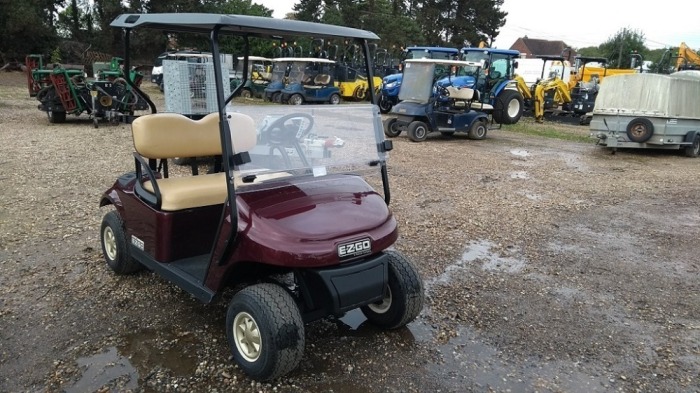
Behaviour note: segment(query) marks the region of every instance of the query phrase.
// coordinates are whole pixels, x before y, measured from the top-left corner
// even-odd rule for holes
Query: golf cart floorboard
[[[205,254],[198,256],[182,259],[167,263],[162,263],[157,261],[144,252],[132,245],[130,249],[132,256],[142,264],[159,275],[172,282],[204,303],[212,302],[215,292],[208,288],[203,284],[209,264],[210,254]]]

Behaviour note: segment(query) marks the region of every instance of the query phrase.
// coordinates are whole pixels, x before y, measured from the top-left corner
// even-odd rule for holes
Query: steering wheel
[[[314,119],[310,114],[298,112],[285,115],[275,120],[269,125],[263,129],[261,133],[265,139],[271,143],[293,144],[296,141],[302,140],[306,136],[307,136],[313,127]]]

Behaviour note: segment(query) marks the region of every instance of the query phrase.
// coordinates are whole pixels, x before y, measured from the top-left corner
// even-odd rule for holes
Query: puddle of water
[[[194,334],[178,334],[171,332],[145,330],[124,336],[125,344],[119,347],[119,351],[128,356],[136,367],[146,372],[151,370],[155,365],[159,365],[172,371],[175,376],[189,376],[195,374],[197,363],[196,352],[201,346]]]
[[[77,361],[78,365],[83,371],[81,378],[74,385],[63,389],[67,393],[82,393],[95,391],[104,386],[113,383],[118,380],[124,384],[118,387],[125,390],[129,389],[132,390],[138,388],[138,372],[131,363],[128,358],[120,355],[115,347],[109,347],[107,352],[98,354],[88,357],[79,358]]]
[[[543,199],[542,195],[529,193],[526,192],[524,195],[526,198],[535,201],[539,201]]]
[[[426,367],[429,373],[438,376],[451,376],[450,385],[464,387],[465,391],[477,386],[480,391],[538,391],[563,391],[576,393],[607,391],[608,382],[604,376],[592,376],[578,371],[575,362],[559,361],[544,361],[536,359],[515,364],[508,360],[500,350],[482,340],[476,332],[466,327],[459,327],[457,336],[437,348],[442,361],[429,363]]]
[[[383,330],[378,328],[368,321],[368,320],[359,308],[347,312],[344,316],[338,319],[341,324],[341,331],[347,335],[366,337],[372,336],[384,332]],[[397,338],[405,345],[411,345],[419,341],[424,342],[432,339],[433,334],[431,328],[418,317],[417,319],[402,328],[391,331],[392,337]],[[428,312],[428,306],[425,304],[423,312]]]
[[[454,263],[448,266],[442,274],[432,279],[425,282],[426,291],[430,291],[435,284],[448,283],[452,278],[453,274],[461,272],[468,269],[475,261],[483,261],[481,267],[485,270],[500,271],[510,273],[516,273],[522,270],[526,264],[525,260],[512,257],[502,257],[490,251],[496,245],[489,241],[481,240],[483,241],[473,242],[467,246],[460,259]]]
[[[510,153],[518,157],[528,157],[532,155],[528,152],[529,151],[517,149],[514,149],[510,150]]]
[[[511,172],[510,177],[513,179],[529,179],[529,174],[525,171],[517,171],[515,172]]]
[[[355,309],[346,313],[343,317],[338,319],[348,327],[350,331],[357,331],[367,319],[360,309]]]

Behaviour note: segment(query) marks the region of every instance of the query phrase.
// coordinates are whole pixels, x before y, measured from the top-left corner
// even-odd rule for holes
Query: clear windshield
[[[469,51],[462,54],[462,60],[466,61],[475,62],[480,62],[483,60],[489,60],[489,54],[482,51]]]
[[[304,63],[294,62],[290,64],[290,69],[288,77],[288,83],[300,83],[305,80],[306,71],[307,63],[303,62]]]
[[[401,88],[399,94],[399,99],[405,101],[410,101],[422,103],[428,102],[431,94],[434,78],[435,64],[429,63],[406,63],[404,69]]]
[[[271,80],[274,81],[283,81],[284,77],[285,77],[287,65],[286,63],[279,62],[275,62],[273,65]]]
[[[336,173],[356,173],[368,170],[378,173],[378,168],[372,165],[386,159],[386,153],[378,152],[378,145],[384,139],[378,107],[368,104],[335,106],[326,105],[292,106],[279,106],[259,105],[228,107],[228,112],[238,112],[250,116],[254,121],[257,137],[257,145],[248,151],[252,161],[234,170],[233,176],[238,192],[243,192],[265,188],[281,187],[280,178],[299,176],[321,178],[326,175]],[[235,133],[243,130],[236,130],[236,124],[231,124],[235,150]]]

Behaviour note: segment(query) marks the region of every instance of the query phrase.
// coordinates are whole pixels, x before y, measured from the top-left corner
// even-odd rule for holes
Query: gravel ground
[[[388,332],[376,330],[356,311],[339,320],[323,320],[307,325],[305,355],[299,368],[271,385],[251,381],[234,366],[225,342],[224,315],[230,293],[214,304],[203,305],[179,289],[149,272],[121,278],[110,272],[101,255],[98,234],[104,210],[98,207],[99,196],[119,175],[133,169],[131,134],[127,125],[105,125],[96,130],[84,116],[53,126],[28,95],[23,74],[1,73],[0,82],[0,391],[7,392],[196,392],[235,391],[268,392],[329,391],[337,392],[486,391],[593,392],[597,391],[700,392],[700,298],[698,244],[700,229],[700,188],[697,181],[700,160],[686,158],[677,152],[621,151],[614,155],[591,144],[525,135],[508,129],[492,130],[484,141],[432,136],[423,143],[411,143],[404,134],[395,139],[389,162],[393,209],[402,231],[395,247],[417,263],[425,283],[427,302],[419,318],[405,328]],[[585,127],[559,126],[561,132],[588,134]],[[162,99],[157,90],[148,90],[157,101]]]

